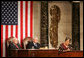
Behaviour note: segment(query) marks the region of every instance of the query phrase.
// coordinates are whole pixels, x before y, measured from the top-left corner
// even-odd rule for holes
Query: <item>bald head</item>
[[[38,38],[37,37],[33,39],[33,42],[36,43],[38,42]]]

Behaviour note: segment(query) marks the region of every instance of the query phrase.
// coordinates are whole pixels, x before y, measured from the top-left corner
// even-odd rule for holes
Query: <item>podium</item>
[[[59,57],[83,57],[83,51],[70,51],[66,52],[63,52],[59,54]]]

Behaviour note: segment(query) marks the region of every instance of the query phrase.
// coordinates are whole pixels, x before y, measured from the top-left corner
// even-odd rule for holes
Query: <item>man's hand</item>
[[[72,51],[68,48],[67,50],[63,50],[63,52]]]
[[[68,51],[70,51],[69,47],[67,50]]]

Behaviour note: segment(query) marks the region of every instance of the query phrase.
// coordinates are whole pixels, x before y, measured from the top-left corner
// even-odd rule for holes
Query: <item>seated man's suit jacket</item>
[[[36,49],[39,49],[40,48],[40,44],[38,43],[37,42],[35,46],[32,40],[30,43],[30,40],[26,46],[26,49],[32,49],[33,46],[35,50]]]
[[[14,43],[10,43],[8,48],[11,49],[21,49],[20,44],[19,43],[15,45]]]

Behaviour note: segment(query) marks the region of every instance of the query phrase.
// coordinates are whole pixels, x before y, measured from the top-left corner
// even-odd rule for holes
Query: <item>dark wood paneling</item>
[[[48,1],[41,1],[41,22],[40,27],[41,25],[40,30],[41,28],[40,33],[40,39],[41,47],[49,46],[48,45]]]
[[[75,49],[76,50],[80,50],[80,3],[73,3],[72,6],[72,43]]]
[[[10,53],[11,56],[9,57],[83,57],[83,51],[74,51],[64,52],[59,54],[58,51],[59,50],[53,49],[37,49],[33,50],[29,49],[26,50],[22,49],[20,50],[10,50],[11,55]]]

